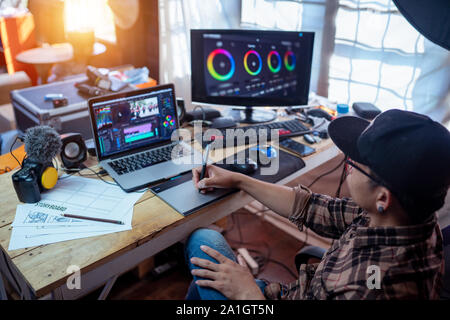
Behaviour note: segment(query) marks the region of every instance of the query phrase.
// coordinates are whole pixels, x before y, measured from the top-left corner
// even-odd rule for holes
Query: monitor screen
[[[308,100],[313,47],[314,33],[310,32],[235,30],[191,30],[192,101],[229,105],[252,106],[267,106],[306,105]]]
[[[98,148],[100,159],[106,157],[124,152],[130,150],[157,144],[166,141],[170,141],[172,133],[178,127],[177,123],[176,112],[173,89],[170,86],[162,89],[145,93],[123,97],[108,99],[104,101],[94,102],[92,105],[93,124],[96,130],[94,134]]]

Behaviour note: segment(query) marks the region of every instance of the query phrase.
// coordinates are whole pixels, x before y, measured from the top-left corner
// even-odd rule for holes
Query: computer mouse
[[[231,171],[236,172],[242,173],[243,174],[248,175],[252,174],[256,172],[258,168],[258,164],[256,162],[249,158],[245,158],[245,159],[244,163],[238,163],[236,162],[232,164],[225,164],[224,168]]]
[[[236,122],[233,118],[229,117],[217,117],[212,120],[211,127],[212,128],[220,129],[225,128],[229,128],[236,127]]]
[[[277,149],[269,145],[263,146],[258,146],[260,145],[253,147],[252,146],[249,150],[249,157],[258,164],[262,166],[266,166],[270,165],[272,160],[277,158],[278,154]]]
[[[323,110],[318,108],[315,108],[307,111],[307,115],[313,116],[315,117],[319,117],[327,119],[329,121],[331,121],[333,118],[330,114]]]
[[[303,135],[304,140],[310,144],[312,144],[316,143],[316,140],[313,138],[314,137],[308,134],[304,134],[306,135]]]

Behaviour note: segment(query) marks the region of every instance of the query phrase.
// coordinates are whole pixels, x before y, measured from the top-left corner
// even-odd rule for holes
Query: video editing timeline
[[[298,37],[289,40],[272,37],[255,37],[220,34],[204,34],[204,52],[206,64],[205,73],[205,80],[207,95],[212,96],[238,96],[242,97],[287,96],[295,92],[298,83],[297,60],[301,59],[302,33],[298,33]]]
[[[160,91],[133,97],[116,99],[115,101],[110,101],[107,105],[103,104],[94,105],[94,111],[98,134],[100,152],[102,156],[106,156],[170,139],[172,133],[176,128],[175,108],[170,89]]]

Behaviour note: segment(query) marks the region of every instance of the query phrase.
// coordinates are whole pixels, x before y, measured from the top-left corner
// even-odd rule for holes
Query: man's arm
[[[339,238],[348,226],[361,211],[359,207],[349,199],[337,199],[322,195],[313,193],[305,187],[301,186],[293,188],[285,186],[264,182],[239,173],[233,172],[214,166],[209,165],[206,171],[206,178],[199,181],[201,168],[197,168],[193,169],[193,181],[195,186],[205,192],[214,188],[238,188],[248,193],[254,198],[275,212],[287,218],[294,223],[301,229],[305,226],[311,229],[315,232],[323,236],[333,238]]]
[[[295,192],[293,188],[289,187],[265,182],[243,175],[238,179],[237,188],[238,188],[244,191],[273,211],[287,218],[291,215],[295,198]]]
[[[197,189],[204,189],[203,192],[207,192],[213,188],[237,188],[246,192],[272,210],[287,218],[292,212],[292,206],[295,196],[293,189],[289,187],[268,183],[246,176],[242,174],[223,169],[212,165],[208,165],[206,171],[206,178],[199,181],[201,167],[193,169],[193,182]]]
[[[301,231],[305,226],[322,236],[329,238],[339,238],[352,222],[363,210],[349,198],[340,199],[320,194],[313,193],[307,188],[301,185],[293,188],[260,181],[244,175],[238,177],[237,188],[243,190],[275,212],[285,217],[298,226]]]
[[[357,216],[361,214],[363,210],[354,202],[348,198],[335,198],[325,195],[314,193],[304,186],[300,185],[294,188],[295,196],[294,205],[289,220],[298,226],[301,231],[304,225],[321,236],[336,239],[340,237],[354,220]]]

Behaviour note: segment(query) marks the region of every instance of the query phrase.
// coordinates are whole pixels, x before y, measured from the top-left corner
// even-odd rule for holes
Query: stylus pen
[[[123,225],[124,223],[124,222],[117,220],[112,220],[108,219],[98,218],[83,216],[68,214],[62,214],[63,217],[71,218],[88,220],[100,222],[110,223]]]
[[[200,182],[205,177],[208,160],[211,143],[208,143],[206,147],[205,154],[204,159],[203,157],[202,169],[199,180]],[[199,192],[201,191],[199,188]]]

